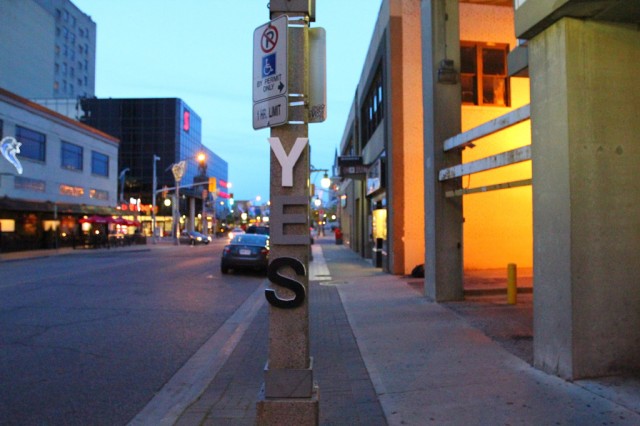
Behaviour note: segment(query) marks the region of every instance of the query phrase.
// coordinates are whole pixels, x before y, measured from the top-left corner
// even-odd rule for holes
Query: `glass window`
[[[60,184],[59,189],[60,194],[62,195],[66,195],[76,197],[80,197],[84,195],[84,188],[64,184]]]
[[[41,180],[28,178],[21,176],[14,176],[14,188],[18,190],[22,190],[34,192],[45,192],[46,186],[45,181]]]
[[[92,174],[108,177],[109,175],[109,157],[106,155],[92,150]]]
[[[100,200],[108,201],[109,199],[109,192],[107,191],[95,189],[90,189],[89,194],[90,198]]]
[[[46,144],[46,137],[44,134],[16,125],[16,139],[22,144],[20,148],[20,157],[43,162],[45,161]]]
[[[371,137],[384,117],[383,110],[383,90],[382,65],[379,65],[373,80],[368,88],[366,97],[363,99],[363,103],[361,115],[362,123],[362,139],[365,145]]]
[[[509,106],[510,102],[509,89],[509,80],[507,74],[507,65],[508,45],[504,44],[472,42],[461,42],[461,98],[463,104],[505,106]]]
[[[61,166],[66,169],[75,170],[83,170],[83,149],[82,147],[68,142],[62,141],[61,148]]]

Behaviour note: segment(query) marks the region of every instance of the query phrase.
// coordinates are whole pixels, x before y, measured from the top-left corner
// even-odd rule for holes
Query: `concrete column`
[[[633,27],[565,18],[532,39],[529,44],[529,66],[531,86],[535,295],[534,300],[534,363],[536,367],[569,379],[615,374],[640,369],[640,261],[640,181],[638,172],[640,161],[640,86],[637,76],[640,72],[640,33]]]
[[[195,229],[195,198],[193,197],[188,197],[189,209],[189,214],[188,218],[187,229],[192,233]]]
[[[439,169],[461,163],[461,152],[445,153],[443,149],[443,143],[447,138],[460,133],[461,125],[460,84],[444,84],[438,82],[438,69],[443,58],[453,59],[456,70],[460,69],[459,50],[458,0],[431,0],[422,2],[423,101],[424,125],[425,244],[425,296],[436,301],[459,300],[463,298],[462,197],[445,199],[445,190],[460,187],[459,178],[442,183],[438,180]]]
[[[270,143],[272,147],[270,157],[271,171],[270,190],[271,212],[271,249],[268,275],[269,285],[266,295],[269,302],[269,337],[268,360],[265,368],[264,385],[257,404],[257,425],[317,425],[319,420],[318,388],[313,379],[313,361],[310,355],[309,342],[309,261],[310,253],[309,208],[310,150],[308,140],[308,108],[306,104],[289,107],[289,124],[271,128]],[[286,11],[290,19],[296,19],[288,31],[288,94],[304,94],[307,102],[309,91],[309,13],[304,8],[313,2],[288,2],[271,0],[271,19]],[[294,158],[292,186],[285,186],[283,179],[283,165],[274,151],[274,144],[278,144],[289,157]]]

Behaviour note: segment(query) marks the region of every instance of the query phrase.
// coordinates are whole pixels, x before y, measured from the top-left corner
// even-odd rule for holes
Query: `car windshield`
[[[233,237],[231,241],[232,244],[239,244],[260,245],[268,245],[268,237],[264,235],[254,234],[242,234]]]

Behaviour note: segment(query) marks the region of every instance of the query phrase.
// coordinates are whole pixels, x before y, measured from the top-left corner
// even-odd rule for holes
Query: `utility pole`
[[[270,162],[271,172],[270,190],[271,210],[271,248],[268,272],[269,286],[265,293],[269,305],[269,339],[268,358],[264,372],[264,383],[257,405],[257,425],[317,425],[319,421],[319,391],[313,377],[313,359],[310,355],[309,334],[309,259],[310,255],[309,206],[310,152],[308,140],[309,104],[309,21],[315,19],[315,0],[270,0],[270,23],[258,28],[254,34],[254,115],[254,128],[271,127],[269,142],[271,146]],[[261,96],[274,84],[278,91],[269,99],[256,99],[256,90]],[[281,67],[276,61],[276,55],[282,55],[281,47],[288,58],[287,65]],[[285,108],[284,117],[281,122],[275,123]]]
[[[156,195],[157,183],[156,162],[161,158],[153,154],[153,171],[152,194],[152,240],[153,244],[157,244],[156,235],[156,226],[157,228],[156,219]]]

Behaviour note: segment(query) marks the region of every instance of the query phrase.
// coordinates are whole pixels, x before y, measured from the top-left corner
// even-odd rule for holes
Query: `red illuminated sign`
[[[190,113],[189,111],[185,109],[183,112],[183,129],[185,132],[189,132],[190,126]]]

